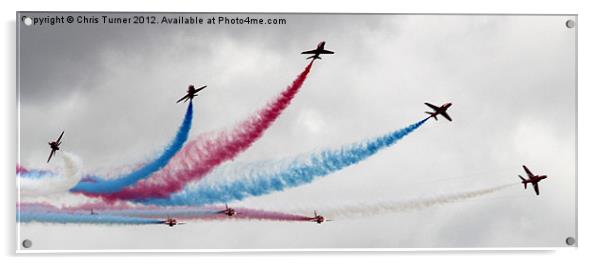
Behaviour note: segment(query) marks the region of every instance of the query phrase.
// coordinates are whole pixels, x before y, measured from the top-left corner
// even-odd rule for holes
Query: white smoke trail
[[[348,206],[335,207],[323,209],[319,209],[319,213],[323,215],[327,219],[343,219],[348,218],[372,216],[393,213],[403,212],[413,210],[419,210],[441,205],[458,202],[494,193],[516,184],[515,183],[483,189],[447,195],[424,199],[419,199],[411,201],[394,201],[366,204],[346,205]],[[314,209],[305,209],[303,210],[299,210],[299,212],[312,212]]]
[[[59,156],[63,159],[63,168],[61,173],[52,176],[41,178],[20,178],[17,183],[17,187],[20,191],[21,196],[29,197],[44,196],[60,193],[65,193],[79,182],[81,178],[82,164],[81,159],[73,154],[65,152],[58,152]]]

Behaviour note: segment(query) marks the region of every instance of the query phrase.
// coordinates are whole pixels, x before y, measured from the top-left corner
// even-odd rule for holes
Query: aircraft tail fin
[[[430,116],[436,119],[434,120],[438,120],[436,116],[435,114],[434,116],[435,113],[427,111],[424,113],[430,114],[428,115],[432,115]]]
[[[525,178],[524,178],[520,175],[518,175],[521,180],[522,180],[522,184],[523,184],[525,189],[527,189],[527,183]]]

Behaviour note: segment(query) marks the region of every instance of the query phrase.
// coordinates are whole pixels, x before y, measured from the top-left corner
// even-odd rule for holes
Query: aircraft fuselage
[[[228,216],[232,216],[236,215],[236,211],[233,209],[229,208],[225,210],[224,213],[224,214]]]
[[[447,111],[448,108],[452,106],[452,103],[447,103],[443,105],[442,105],[440,109],[440,110],[437,111],[438,114],[442,113]]]
[[[49,142],[49,144],[52,150],[57,151],[55,150],[59,150],[59,146],[57,142]]]
[[[191,99],[196,96],[197,96],[196,93],[195,89],[193,85],[189,85],[187,93],[189,98]]]
[[[325,220],[325,218],[324,217],[320,215],[316,215],[316,216],[310,219],[310,221],[315,222],[319,224],[323,223]]]
[[[542,180],[547,178],[546,174],[541,176],[537,175],[532,177],[531,177],[528,179],[522,181],[522,183],[536,183]]]
[[[172,227],[176,225],[177,225],[177,221],[176,219],[168,218],[165,222],[165,224],[171,227]]]

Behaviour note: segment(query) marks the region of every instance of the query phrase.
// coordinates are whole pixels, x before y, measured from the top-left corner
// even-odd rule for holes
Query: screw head
[[[28,239],[24,239],[26,240],[23,240],[22,245],[24,248],[28,248],[32,247],[32,241]]]
[[[27,26],[29,26],[33,24],[33,20],[29,17],[26,16],[22,17],[22,19],[23,23]]]
[[[567,245],[571,246],[575,244],[576,242],[575,238],[571,237],[567,237],[565,241]]]
[[[575,26],[575,21],[571,19],[570,19],[566,21],[565,24],[567,28],[574,28]]]

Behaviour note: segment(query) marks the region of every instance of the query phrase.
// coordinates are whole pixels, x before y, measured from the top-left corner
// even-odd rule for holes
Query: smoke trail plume
[[[211,215],[215,215],[216,210],[211,208],[191,207],[164,207],[137,205],[125,202],[120,202],[111,204],[100,202],[87,203],[71,206],[63,206],[59,207],[46,203],[35,202],[37,203],[21,203],[17,204],[17,209],[26,212],[36,212],[41,214],[47,212],[67,214],[116,216],[164,219],[168,217],[172,217],[182,219],[202,218]]]
[[[17,212],[21,214],[21,221],[26,222],[34,221],[43,222],[76,223],[125,223],[139,220],[134,218],[151,218],[163,220],[169,217],[181,220],[258,220],[285,221],[310,221],[311,217],[285,213],[244,208],[235,208],[236,214],[233,216],[227,216],[222,212],[225,208],[221,206],[189,207],[164,207],[132,205],[127,203],[108,204],[100,202],[101,203],[88,203],[74,206],[58,207],[45,203],[23,203],[17,204]],[[142,220],[144,224],[148,220]]]
[[[213,214],[204,216],[197,219],[210,220],[254,220],[277,221],[308,221],[312,219],[312,217],[303,216],[301,215],[270,211],[254,209],[244,208],[235,208],[236,214],[232,216],[228,216],[223,213],[219,212],[222,209],[214,207],[208,207],[205,209],[213,209]]]
[[[26,178],[43,178],[47,177],[56,176],[56,173],[48,170],[28,169],[25,168],[20,166],[17,166],[17,177]]]
[[[235,208],[236,214],[232,216],[227,216],[222,212],[225,208],[221,206],[205,206],[203,207],[156,207],[152,208],[138,207],[127,209],[115,209],[113,210],[107,209],[95,211],[99,214],[104,214],[133,217],[156,218],[165,218],[169,217],[181,220],[241,220],[260,220],[283,221],[307,221],[312,218],[309,217],[293,214],[243,208]]]
[[[253,196],[259,196],[309,183],[318,177],[325,176],[366,159],[381,150],[395,143],[418,128],[428,120],[428,118],[408,126],[376,138],[335,149],[327,150],[312,154],[299,157],[283,164],[267,170],[252,170],[248,172],[241,173],[244,177],[238,179],[210,185],[202,181],[196,186],[188,189],[164,199],[144,199],[144,203],[160,205],[200,205],[238,200]]]
[[[17,163],[16,169],[16,173],[19,174],[24,174],[28,172],[29,170],[22,166],[18,164]]]
[[[158,158],[144,165],[130,173],[113,179],[94,178],[94,181],[79,182],[71,191],[74,192],[81,192],[90,195],[107,194],[120,191],[124,188],[150,176],[155,172],[166,166],[171,158],[174,157],[183,146],[187,139],[191,127],[193,115],[193,105],[190,101],[185,116],[181,124],[175,137],[169,145]]]
[[[112,201],[118,199],[127,199],[164,198],[175,192],[179,191],[190,181],[200,179],[217,166],[226,161],[230,160],[250,147],[273,123],[290,103],[302,86],[311,69],[313,63],[313,59],[290,85],[273,100],[256,113],[230,131],[225,131],[212,138],[204,138],[200,137],[189,142],[173,159],[166,168],[154,174],[152,178],[140,182],[119,192],[103,195],[105,199]]]
[[[461,202],[470,199],[479,197],[497,192],[516,184],[515,183],[493,187],[470,191],[446,195],[424,199],[419,199],[411,201],[400,201],[384,202],[369,204],[352,205],[337,207],[322,209],[321,210],[325,217],[333,219],[340,219],[358,217],[363,217],[402,212],[413,210],[419,210],[447,204]],[[314,209],[298,209],[299,212],[309,212]]]
[[[133,217],[110,215],[101,215],[79,214],[72,213],[50,212],[22,211],[17,211],[17,221],[23,223],[37,222],[44,223],[60,223],[65,224],[70,223],[93,224],[159,224],[163,223],[162,220],[158,220],[146,218]]]
[[[80,159],[73,154],[65,152],[58,152],[63,161],[63,168],[61,174],[46,174],[45,171],[30,171],[23,174],[29,177],[19,177],[17,184],[21,195],[31,197],[40,196],[44,196],[59,193],[66,192],[80,181],[81,177],[82,163]],[[44,174],[38,175],[39,172]],[[33,176],[34,172],[37,176]]]

